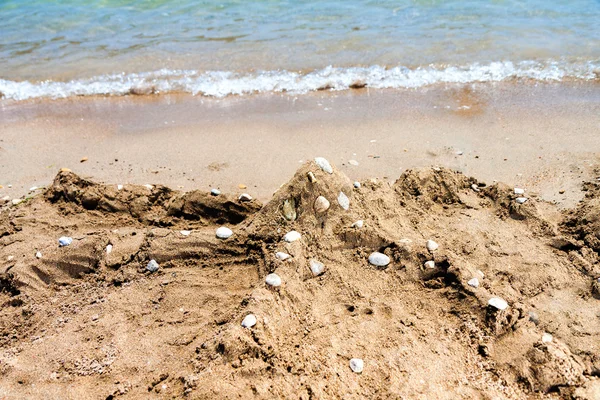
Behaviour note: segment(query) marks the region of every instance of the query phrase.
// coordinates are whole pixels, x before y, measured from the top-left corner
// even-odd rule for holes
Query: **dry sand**
[[[327,96],[320,94],[299,98],[226,99],[201,107],[202,99],[144,99],[104,99],[8,106],[2,111],[2,173],[23,193],[29,185],[48,185],[17,205],[1,206],[0,224],[0,398],[133,399],[162,398],[217,398],[600,399],[600,320],[598,315],[600,294],[600,192],[595,89],[542,87],[490,93],[447,89],[431,94],[412,92]],[[391,264],[378,268],[366,261],[374,250],[388,255]],[[330,175],[311,161],[315,155],[328,157],[335,167]],[[155,128],[166,113],[185,119],[172,128]],[[284,282],[280,288],[266,287],[265,276],[275,271]],[[214,230],[223,225],[234,230],[231,239],[217,240]],[[238,200],[240,182],[258,199],[245,202]],[[315,212],[316,197],[323,196],[332,204],[326,212]],[[500,311],[487,304],[493,296],[506,300],[509,308]],[[516,203],[513,185],[525,186],[526,203]],[[290,229],[302,233],[300,240],[288,244],[281,239]],[[324,263],[324,274],[315,277],[310,270],[311,259]],[[349,364],[351,358],[364,359],[363,373],[353,373]],[[257,325],[247,329],[240,325],[249,312],[257,316]],[[58,167],[70,167],[94,180],[63,171],[53,179]],[[336,201],[341,191],[350,199],[348,211]],[[328,102],[339,107],[333,120],[326,118]],[[154,274],[144,270],[151,258],[161,266]],[[74,238],[70,246],[58,247],[61,235]],[[217,185],[225,194],[211,197],[207,190]],[[277,250],[292,255],[286,262],[275,258]],[[434,252],[426,249],[429,238],[440,245]],[[94,119],[75,122],[76,112]],[[533,95],[545,94],[546,109]],[[477,289],[466,283],[475,277],[480,281]],[[453,99],[456,109],[439,109]],[[350,227],[361,218],[363,228]],[[126,182],[155,184],[151,188]],[[433,259],[435,268],[423,266]]]

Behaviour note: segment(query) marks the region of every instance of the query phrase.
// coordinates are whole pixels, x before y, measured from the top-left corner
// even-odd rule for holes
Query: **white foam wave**
[[[600,76],[600,61],[592,61],[576,64],[557,62],[543,62],[527,61],[515,63],[506,61],[464,66],[451,66],[445,67],[431,66],[412,69],[402,66],[390,68],[378,66],[342,68],[329,67],[304,74],[286,71],[264,71],[257,73],[242,74],[233,72],[214,71],[202,72],[187,70],[164,70],[142,73],[105,75],[87,79],[74,80],[69,82],[47,81],[37,82],[0,80],[0,94],[5,98],[15,100],[25,100],[35,98],[65,98],[73,96],[116,95],[182,92],[206,96],[221,97],[266,92],[289,92],[293,94],[300,94],[323,89],[342,90],[358,86],[366,86],[372,88],[416,88],[441,83],[497,82],[512,79],[529,79],[539,81],[559,81],[567,79],[594,80]]]

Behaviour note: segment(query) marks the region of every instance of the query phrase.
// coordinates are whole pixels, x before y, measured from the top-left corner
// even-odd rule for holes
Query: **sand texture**
[[[430,168],[406,171],[394,182],[365,178],[358,189],[334,164],[331,175],[309,160],[263,206],[257,199],[245,202],[226,194],[214,196],[202,191],[180,192],[164,186],[102,185],[67,171],[59,173],[46,191],[15,206],[5,204],[0,215],[0,398],[123,399],[173,398],[428,399],[600,399],[600,321],[598,317],[600,293],[600,182],[584,184],[585,197],[576,208],[564,211],[528,192],[526,203],[518,204],[512,187],[484,182],[445,168]],[[370,266],[368,256],[377,250],[391,258],[388,266]],[[509,306],[501,311],[487,304],[492,297],[504,298]],[[276,273],[283,282],[279,288],[264,284],[268,273]],[[232,229],[233,235],[223,241],[214,232],[222,225]],[[314,206],[319,195],[329,200],[330,208],[316,212]],[[354,357],[365,361],[362,373],[354,373],[349,364]],[[246,329],[240,323],[249,314],[256,315],[256,325]],[[290,244],[281,238],[293,229],[302,236]],[[311,260],[325,265],[320,276],[310,271]],[[158,272],[150,273],[145,269],[151,258],[159,264]],[[58,247],[58,237],[73,237],[71,246]],[[340,191],[350,200],[348,211],[339,205]],[[430,252],[426,247],[427,240],[434,240],[440,248]],[[283,262],[274,256],[279,250],[292,256]],[[362,228],[350,227],[356,220],[365,220]],[[425,261],[434,261],[435,268],[424,267]],[[466,283],[477,277],[478,288]]]

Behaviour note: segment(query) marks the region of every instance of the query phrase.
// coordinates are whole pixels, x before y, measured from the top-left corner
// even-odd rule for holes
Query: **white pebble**
[[[7,257],[7,261],[12,261],[14,258],[15,257],[11,255]]]
[[[360,164],[355,160],[349,160],[348,162],[349,164],[354,166],[358,166]]]
[[[117,185],[117,190],[119,191],[123,189],[123,185],[122,184],[118,184],[120,185]]]
[[[180,234],[184,236],[189,236],[191,233],[191,231],[187,230],[182,230],[181,229]]]
[[[439,246],[436,242],[432,240],[428,240],[426,243],[426,246],[429,251],[434,251],[438,249],[439,247]]]
[[[424,267],[430,269],[434,269],[435,267],[435,262],[431,260],[430,261],[426,261],[424,264]]]
[[[73,239],[70,237],[60,237],[58,240],[59,246],[61,247],[68,246],[72,243]]]
[[[456,154],[459,155],[463,155],[464,154],[463,151],[457,151]]]
[[[525,197],[519,197],[514,200],[519,204],[522,204],[526,202],[528,199]]]
[[[357,181],[355,181],[353,185],[355,189],[356,187],[357,189],[361,187],[361,183]]]
[[[317,213],[321,213],[326,211],[328,210],[330,206],[330,202],[324,197],[323,196],[319,196],[315,201],[314,206],[314,208]]]
[[[146,270],[152,273],[157,271],[159,268],[159,264],[153,259],[151,260],[150,260],[146,267]]]
[[[214,188],[212,189],[211,189],[210,193],[212,194],[210,195],[217,196],[221,194],[221,191],[215,188]]]
[[[542,343],[547,343],[552,342],[553,338],[553,336],[552,335],[548,333],[544,333],[541,339]]]
[[[525,190],[521,188],[516,188],[515,186],[514,190],[514,194],[521,195],[525,193]]]
[[[226,227],[219,227],[216,231],[216,237],[222,239],[226,239],[232,236],[233,233],[232,230]]]
[[[112,244],[108,244],[106,247],[106,253],[109,254],[112,252],[113,246]]]
[[[356,358],[354,358],[350,360],[350,367],[353,372],[358,373],[362,373],[362,372],[364,368],[364,363],[362,359]]]
[[[381,267],[386,266],[390,263],[390,258],[386,255],[382,253],[378,252],[374,252],[369,255],[368,259],[369,263],[375,266]]]
[[[284,261],[292,256],[284,252],[277,252],[275,255],[277,259]]]
[[[476,184],[472,184],[471,187],[475,192],[480,192],[480,189],[478,185]]]
[[[239,196],[238,200],[242,202],[249,201],[253,200],[252,199],[252,198],[249,194],[245,193],[244,193]]]
[[[333,172],[333,170],[329,162],[325,158],[321,157],[316,157],[314,160],[317,165],[324,171],[330,174],[334,173]]]
[[[42,254],[39,250],[37,253],[36,251],[36,258],[40,259],[42,258]]]
[[[31,192],[36,190],[39,188],[36,186],[34,186],[30,188],[29,191]]]
[[[505,310],[508,306],[508,304],[504,299],[496,297],[492,297],[488,302],[488,305],[493,307],[497,309],[498,310]]]
[[[479,279],[475,277],[468,281],[468,285],[472,287],[477,288],[479,287]]]
[[[257,319],[255,315],[253,314],[248,314],[242,321],[241,325],[246,328],[250,328],[257,324]]]
[[[314,276],[318,276],[322,274],[324,271],[324,264],[318,261],[314,260],[310,260],[310,268]]]
[[[22,199],[13,199],[12,202],[13,205],[17,205],[22,202]]]
[[[348,197],[342,192],[340,192],[338,196],[337,200],[339,204],[344,210],[348,210],[349,209],[350,201]]]
[[[352,224],[351,227],[359,229],[363,227],[364,225],[364,221],[362,220],[358,220]]]
[[[295,231],[290,231],[284,235],[283,240],[289,243],[293,242],[301,238],[301,234],[299,232]]]
[[[281,280],[281,279],[277,274],[273,273],[269,274],[268,274],[265,279],[266,284],[271,285],[269,286],[277,287],[281,286],[282,281]]]
[[[146,184],[143,186],[150,190],[152,190],[154,188],[153,185],[147,184]]]

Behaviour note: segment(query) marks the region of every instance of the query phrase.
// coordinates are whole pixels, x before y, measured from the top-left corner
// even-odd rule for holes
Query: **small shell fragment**
[[[514,194],[519,195],[523,195],[525,192],[525,190],[521,188],[516,188],[515,186],[514,190]]]
[[[292,256],[284,252],[277,252],[275,255],[277,259],[282,260],[280,261],[284,261]]]
[[[314,276],[318,276],[322,274],[324,271],[324,264],[318,261],[314,260],[310,260],[310,269]]]
[[[349,209],[350,201],[348,197],[342,192],[340,192],[337,198],[337,200],[339,204],[344,210],[348,210]]]
[[[270,273],[272,274],[268,274],[265,279],[266,284],[273,287],[277,287],[281,286],[282,282],[280,276],[274,273]]]
[[[232,236],[233,232],[229,228],[225,227],[219,227],[216,231],[216,237],[222,239],[226,239]]]
[[[317,180],[313,172],[311,171],[307,173],[308,180],[312,183],[316,183],[317,181]]]
[[[110,254],[112,252],[113,246],[112,244],[109,244],[107,245],[105,250],[107,254]]]
[[[488,305],[498,310],[504,310],[508,308],[508,304],[504,299],[497,297],[493,297],[488,301]]]
[[[362,373],[362,372],[364,368],[364,363],[362,359],[356,358],[354,358],[350,360],[349,364],[352,371],[356,373]]]
[[[478,288],[479,286],[479,279],[475,277],[476,278],[473,278],[467,282],[468,285],[474,288]]]
[[[435,267],[435,262],[433,260],[429,260],[424,263],[424,267],[430,269],[434,269]]]
[[[289,243],[291,243],[301,238],[301,234],[299,232],[295,231],[290,231],[284,235],[283,240]]]
[[[330,202],[324,197],[323,196],[319,196],[315,201],[314,206],[314,208],[317,213],[322,213],[328,210],[330,206]]]
[[[146,270],[152,273],[156,272],[159,268],[159,264],[153,259],[151,260],[150,260],[146,267]]]
[[[518,197],[514,200],[519,204],[521,204],[525,203],[528,199],[529,198],[523,197]]]
[[[255,315],[253,314],[248,314],[242,321],[241,325],[246,328],[250,328],[257,324],[257,319]]]
[[[60,237],[58,240],[59,246],[61,247],[68,246],[72,243],[73,239],[70,237]]]
[[[329,162],[325,158],[321,157],[316,157],[314,160],[315,162],[323,171],[328,173],[331,174],[333,173],[333,170]]]
[[[239,201],[244,202],[251,201],[252,199],[252,198],[249,194],[245,193],[244,193],[240,195],[238,199]]]
[[[364,221],[362,220],[358,220],[352,224],[351,227],[359,229],[363,227],[364,225]]]
[[[426,243],[426,246],[429,251],[434,251],[438,249],[439,247],[439,246],[436,242],[432,240],[428,240]]]

